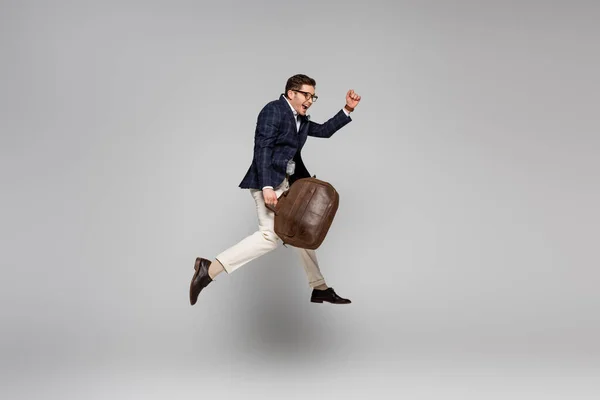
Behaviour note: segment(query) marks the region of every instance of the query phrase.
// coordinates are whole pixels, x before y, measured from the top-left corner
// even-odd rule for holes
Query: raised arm
[[[352,120],[349,115],[355,108],[361,100],[361,97],[351,89],[346,93],[346,104],[342,110],[341,110],[334,116],[324,123],[320,124],[315,122],[309,121],[309,126],[308,135],[316,137],[329,138],[337,131]]]

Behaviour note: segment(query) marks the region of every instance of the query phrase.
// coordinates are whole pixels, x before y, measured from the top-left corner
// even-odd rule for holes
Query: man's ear
[[[286,96],[288,100],[291,100],[291,93],[293,93],[293,92],[291,89],[286,92]]]

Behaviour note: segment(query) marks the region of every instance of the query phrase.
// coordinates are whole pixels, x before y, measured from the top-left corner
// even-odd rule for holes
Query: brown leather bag
[[[330,183],[312,177],[299,179],[293,183],[289,189],[281,195],[275,208],[267,207],[275,212],[274,231],[284,243],[296,247],[314,250],[321,245],[332,223],[339,204],[339,194]]]

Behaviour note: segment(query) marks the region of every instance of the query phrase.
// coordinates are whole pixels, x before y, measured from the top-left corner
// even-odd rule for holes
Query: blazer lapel
[[[308,126],[308,118],[305,116],[299,116],[300,122],[300,127],[298,131],[299,133],[306,129]]]

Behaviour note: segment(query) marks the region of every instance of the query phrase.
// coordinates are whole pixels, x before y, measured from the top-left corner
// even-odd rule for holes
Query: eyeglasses
[[[303,91],[297,90],[292,89],[292,91],[298,92],[304,94],[304,95],[307,100],[310,98],[312,99],[313,103],[317,101],[318,98],[319,97],[311,93]]]

